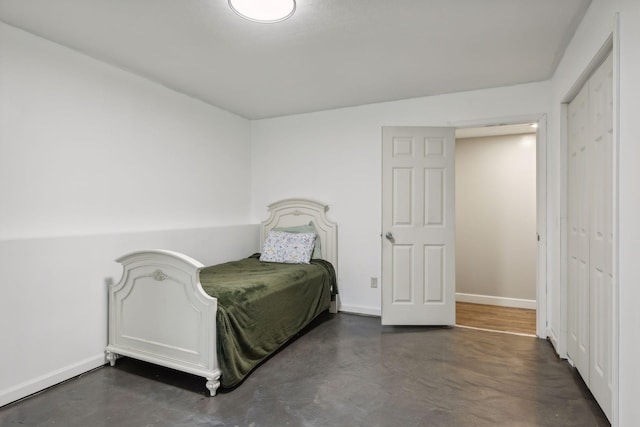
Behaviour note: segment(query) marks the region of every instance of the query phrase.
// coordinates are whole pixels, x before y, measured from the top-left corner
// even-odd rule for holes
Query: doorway
[[[537,253],[537,146],[536,123],[457,129],[456,137],[456,325],[528,335],[536,335]]]
[[[536,233],[533,237],[536,244],[536,335],[540,338],[547,338],[546,204],[546,115],[529,115],[460,123],[452,123],[452,127],[382,127],[382,134],[382,284],[382,324],[438,325],[455,325],[455,155],[455,130],[461,128],[502,126],[508,124],[538,123],[536,134],[536,189],[535,193]],[[416,242],[410,240],[415,227],[431,230],[436,235]],[[411,308],[423,316],[408,319]],[[446,236],[450,241],[438,241]],[[389,313],[394,309],[394,317]]]

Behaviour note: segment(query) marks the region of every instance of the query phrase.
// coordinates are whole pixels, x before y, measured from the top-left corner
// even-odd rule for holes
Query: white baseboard
[[[344,304],[340,306],[339,311],[346,313],[364,315],[381,317],[381,309],[379,308],[361,306],[349,305],[344,305]]]
[[[512,298],[501,297],[481,295],[460,293],[456,293],[456,301],[461,302],[481,304],[491,305],[507,307],[520,308],[536,310],[537,306],[536,300],[531,300]]]
[[[40,391],[93,369],[106,364],[104,353],[99,355],[89,358],[52,372],[43,375],[4,390],[0,390],[0,407]]]

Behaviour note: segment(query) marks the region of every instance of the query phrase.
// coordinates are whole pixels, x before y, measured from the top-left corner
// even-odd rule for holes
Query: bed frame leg
[[[337,293],[335,296],[333,296],[331,301],[330,302],[329,312],[334,314],[339,312],[339,297]]]
[[[118,357],[118,355],[109,351],[107,351],[106,354],[106,358],[107,360],[110,364],[110,366],[115,366],[116,361]]]
[[[207,378],[206,387],[209,391],[211,397],[215,396],[217,390],[220,385],[219,376],[218,377],[212,378]]]

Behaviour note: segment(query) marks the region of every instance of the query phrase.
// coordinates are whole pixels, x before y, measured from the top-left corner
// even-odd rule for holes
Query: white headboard
[[[313,219],[321,244],[322,258],[331,263],[336,271],[336,277],[338,273],[337,230],[337,224],[329,220],[326,215],[329,206],[312,200],[304,199],[292,199],[283,200],[270,204],[268,207],[270,214],[269,218],[262,222],[261,235],[261,248],[268,231],[274,228],[300,225],[307,224]]]

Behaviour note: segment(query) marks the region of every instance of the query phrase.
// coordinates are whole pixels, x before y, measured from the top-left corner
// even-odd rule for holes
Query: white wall
[[[183,251],[208,264],[248,255],[258,249],[258,229],[250,223],[250,124],[246,120],[60,46],[0,23],[0,270],[2,274],[0,281],[0,405],[102,364],[106,342],[106,277],[119,278],[120,270],[114,259],[127,251],[157,247]]]
[[[613,71],[619,76],[619,91],[617,100],[619,112],[618,192],[619,203],[617,207],[618,233],[617,275],[619,286],[619,343],[618,352],[619,384],[614,383],[614,395],[619,394],[619,407],[614,406],[614,425],[625,426],[637,425],[640,421],[640,407],[637,403],[637,397],[640,393],[640,372],[637,368],[637,363],[640,358],[640,341],[637,334],[640,329],[640,310],[636,309],[640,297],[640,264],[637,257],[640,252],[640,194],[637,187],[640,182],[640,168],[638,164],[640,157],[640,129],[637,124],[640,110],[640,2],[636,0],[593,0],[591,5],[563,57],[552,79],[552,113],[549,120],[548,148],[549,192],[548,208],[549,238],[548,266],[549,306],[549,329],[558,339],[566,334],[566,324],[562,314],[566,306],[565,296],[560,285],[560,226],[566,223],[566,217],[560,217],[561,207],[560,181],[565,169],[561,163],[560,146],[562,132],[560,106],[572,87],[614,30],[615,24],[615,14],[619,13],[619,45],[619,55],[614,54],[614,60],[619,57],[619,67]]]
[[[0,355],[0,406],[104,364],[104,349],[107,343],[107,280],[117,283],[123,270],[114,260],[120,256],[137,250],[155,248],[172,250],[188,254],[206,265],[210,265],[248,256],[259,249],[259,225],[242,225],[203,228],[130,233],[8,240],[0,240],[0,269],[2,273],[0,307],[0,335],[2,339],[2,351]]]
[[[370,277],[381,277],[381,126],[452,126],[493,122],[497,118],[542,114],[548,111],[550,83],[536,83],[525,85],[421,98],[256,121],[252,122],[252,201],[254,222],[265,216],[265,206],[272,201],[287,197],[310,197],[329,204],[328,216],[339,224],[339,283],[343,309],[368,314],[380,314],[380,288],[370,288]]]
[[[520,307],[535,307],[537,254],[536,227],[536,134],[521,134],[475,138],[456,139],[456,286],[457,300]]]
[[[248,158],[250,131],[247,120],[92,59],[60,46],[0,23],[0,141],[0,195],[0,239],[76,234],[148,230],[244,223],[248,221],[250,173]]]

